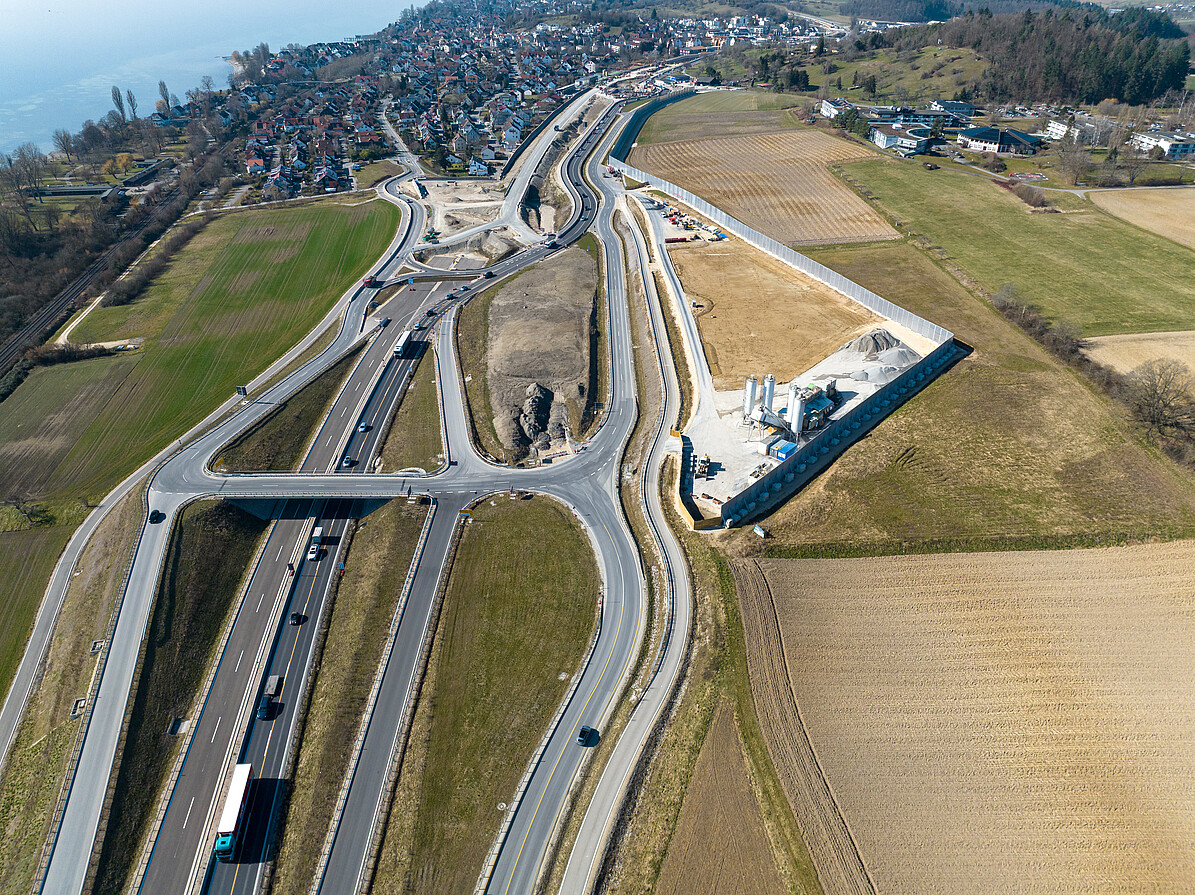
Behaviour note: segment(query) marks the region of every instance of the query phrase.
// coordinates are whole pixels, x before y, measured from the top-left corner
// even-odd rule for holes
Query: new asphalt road
[[[549,493],[569,504],[588,528],[604,579],[600,632],[590,659],[510,807],[493,863],[486,869],[488,891],[530,892],[541,868],[586,748],[575,744],[582,724],[600,728],[609,718],[634,663],[644,624],[644,590],[638,553],[622,516],[616,489],[622,453],[637,415],[622,251],[611,224],[615,186],[600,177],[600,164],[591,161],[589,179],[600,186],[604,200],[596,214],[597,197],[581,175],[581,162],[615,120],[608,113],[581,140],[562,168],[576,208],[558,241],[576,240],[593,223],[605,247],[612,380],[606,416],[588,447],[567,460],[534,470],[513,470],[484,463],[471,448],[450,329],[456,302],[489,284],[481,283],[435,305],[450,317],[440,329],[437,355],[448,451],[455,463],[433,477],[380,475],[367,472],[371,430],[356,432],[361,416],[373,412],[377,419],[393,404],[384,396],[402,391],[399,366],[364,381],[365,372],[350,377],[350,387],[362,395],[341,395],[303,473],[214,476],[206,461],[225,443],[267,412],[265,404],[252,404],[180,450],[154,472],[149,498],[171,520],[179,507],[199,495],[274,502],[278,517],[240,611],[270,605],[270,620],[246,627],[246,645],[228,643],[175,790],[148,871],[168,847],[176,868],[187,855],[202,856],[219,781],[189,765],[211,729],[209,762],[221,758],[218,742],[227,741],[223,758],[226,767],[235,737],[222,738],[217,724],[250,724],[243,755],[260,764],[253,825],[242,850],[242,864],[223,865],[210,874],[212,890],[250,891],[274,820],[273,805],[291,749],[294,696],[305,681],[312,636],[335,557],[306,565],[297,554],[317,520],[335,537],[361,503],[413,491],[432,495],[438,503],[321,880],[325,891],[354,892],[366,880],[368,850],[383,810],[378,793],[394,758],[432,602],[459,508],[480,495],[513,487]],[[169,524],[145,526],[43,891],[79,892],[110,767],[118,728],[166,542]],[[336,342],[265,395],[270,404],[292,394],[368,334],[365,295],[373,290],[354,290]],[[257,723],[248,718],[264,673],[284,674],[284,699]],[[406,237],[379,270],[392,281],[419,228],[422,213],[409,209]],[[546,243],[528,248],[493,268],[499,277],[539,260],[556,249]],[[254,672],[221,684],[219,675],[256,644]],[[621,792],[621,781],[603,786],[594,804],[608,815]],[[207,792],[203,826],[197,819],[188,786]],[[279,564],[288,544],[299,561],[292,579]],[[299,625],[280,624],[293,610],[307,616]],[[194,879],[203,857],[193,857],[186,871]],[[144,891],[183,891],[167,873],[167,888]],[[378,337],[361,360],[372,357],[384,339]],[[346,454],[354,461],[345,474],[338,461]],[[197,786],[182,782],[189,774],[203,781]]]

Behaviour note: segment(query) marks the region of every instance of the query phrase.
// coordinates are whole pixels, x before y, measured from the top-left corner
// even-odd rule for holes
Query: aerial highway
[[[364,747],[355,759],[314,887],[323,892],[357,892],[369,883],[369,850],[385,810],[381,794],[397,753],[440,578],[462,509],[486,494],[518,488],[554,496],[573,508],[593,542],[603,582],[599,632],[590,655],[513,802],[480,884],[489,892],[526,892],[534,889],[587,752],[575,742],[581,724],[601,729],[614,711],[634,667],[646,622],[645,586],[638,552],[618,500],[619,469],[638,413],[623,252],[612,222],[619,185],[602,177],[601,157],[623,119],[612,106],[580,136],[560,166],[574,212],[554,240],[540,240],[488,269],[493,277],[461,284],[436,279],[433,269],[409,286],[401,269],[416,246],[424,212],[389,182],[378,192],[405,208],[403,230],[374,274],[403,288],[374,314],[367,303],[377,290],[354,287],[337,307],[344,315],[334,343],[264,394],[162,458],[152,470],[147,504],[166,519],[143,527],[82,746],[41,891],[71,893],[82,889],[137,657],[172,524],[182,506],[198,497],[217,496],[251,505],[274,520],[195,725],[177,782],[142,869],[141,891],[256,891],[276,822],[276,801],[294,754],[294,705],[309,676],[312,641],[336,564],[338,539],[352,517],[384,498],[418,494],[432,498],[434,510],[371,714],[364,722]],[[586,446],[565,460],[535,469],[510,469],[483,460],[472,447],[452,334],[457,308],[477,292],[576,241],[592,226],[605,249],[611,384],[602,424]],[[671,636],[654,662],[655,673],[614,753],[582,829],[576,860],[587,883],[631,769],[675,684],[688,629],[688,582],[658,501],[658,464],[666,447],[667,428],[660,416],[645,485],[646,509],[668,567]],[[363,341],[368,343],[297,473],[215,474],[209,464],[220,448]],[[372,470],[380,429],[409,380],[413,362],[394,357],[392,347],[399,333],[425,318],[433,330],[448,463],[430,475]],[[236,863],[217,864],[210,859],[210,833],[224,771],[238,758],[254,762],[258,777],[251,825]],[[264,676],[282,674],[282,696],[263,720],[254,711]],[[327,556],[308,563],[303,552],[317,523],[328,535]],[[552,139],[550,130],[523,165],[532,172]],[[666,376],[667,413],[676,414],[676,382]],[[394,317],[389,328],[378,325],[381,313]],[[486,227],[507,226],[504,217]]]

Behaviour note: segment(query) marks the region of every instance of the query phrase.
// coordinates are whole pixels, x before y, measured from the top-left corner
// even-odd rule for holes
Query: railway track
[[[73,281],[32,315],[20,330],[10,336],[0,347],[0,375],[7,372],[20,358],[26,350],[41,343],[47,334],[107,266],[114,254],[129,240],[139,237],[149,225],[152,218],[148,215],[138,226],[94,261]],[[175,188],[160,199],[159,204],[171,201],[179,192]]]

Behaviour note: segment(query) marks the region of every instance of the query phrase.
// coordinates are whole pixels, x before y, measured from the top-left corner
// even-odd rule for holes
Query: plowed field
[[[767,560],[736,565],[751,679],[764,736],[816,862],[826,893],[1102,893],[1190,893],[1195,885],[1195,649],[1194,541],[1089,550],[885,557],[854,560]]]
[[[724,892],[739,895],[772,895],[783,890],[757,800],[752,789],[731,706],[725,702],[718,709],[700,753],[684,801],[677,827],[664,860],[656,890],[657,895],[719,895]]]
[[[754,228],[790,246],[827,243],[860,242],[897,238],[898,234],[875,210],[827,170],[827,165],[875,156],[870,150],[820,131],[801,129],[774,133],[666,142],[635,147],[629,163],[689,190]]]
[[[1094,360],[1123,373],[1129,373],[1142,363],[1163,358],[1176,360],[1195,370],[1195,331],[1115,335],[1092,338],[1088,340],[1087,354]]]
[[[1089,194],[1093,202],[1102,209],[1131,223],[1195,249],[1195,190],[1183,188],[1179,189],[1142,189],[1096,191]]]

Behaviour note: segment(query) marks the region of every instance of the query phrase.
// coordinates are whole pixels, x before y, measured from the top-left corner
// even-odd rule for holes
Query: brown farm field
[[[669,254],[688,297],[703,306],[697,310],[700,335],[717,388],[739,388],[746,375],[773,372],[779,381],[788,381],[809,369],[852,338],[883,321],[847,297],[735,238],[714,243],[694,242],[670,248]]]
[[[762,731],[828,892],[1039,893],[1188,893],[1195,884],[1195,693],[1188,684],[1195,669],[1195,601],[1188,572],[1195,567],[1195,541],[1083,550],[827,560],[769,560],[736,563],[751,678]]]
[[[1183,363],[1195,371],[1195,331],[1115,335],[1087,339],[1088,346],[1086,353],[1095,361],[1123,373],[1128,373],[1141,364],[1152,360],[1163,359],[1172,359]]]
[[[1088,194],[1095,205],[1107,212],[1133,224],[1195,249],[1195,188],[1167,188],[1094,191]]]
[[[674,834],[665,857],[655,892],[659,895],[715,895],[732,892],[742,895],[771,895],[784,889],[750,779],[731,705],[724,701],[718,708],[696,762]]]
[[[871,149],[814,129],[795,129],[768,133],[677,141],[636,147],[629,158],[630,163],[693,192],[752,227],[790,246],[897,239],[897,231],[876,211],[827,169],[829,165],[875,157]]]

